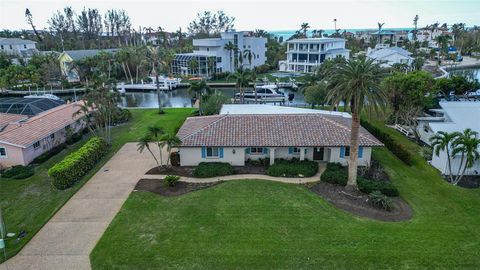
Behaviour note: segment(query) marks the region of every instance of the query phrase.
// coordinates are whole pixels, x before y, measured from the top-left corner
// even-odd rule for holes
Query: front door
[[[323,161],[324,159],[324,147],[316,147],[314,148],[313,159],[316,160]]]

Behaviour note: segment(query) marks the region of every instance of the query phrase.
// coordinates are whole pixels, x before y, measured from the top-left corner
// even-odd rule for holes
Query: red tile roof
[[[28,118],[28,116],[16,114],[4,113],[0,113],[0,132],[6,126],[11,123],[14,123]]]
[[[74,118],[73,114],[78,111],[80,102],[76,102],[59,106],[30,118],[27,120],[18,124],[12,124],[7,126],[0,134],[0,143],[3,143],[18,146],[24,148],[28,147],[37,141],[47,137],[51,134],[73,123],[83,116],[77,114]]]
[[[272,115],[236,115],[229,114],[223,115],[200,117],[189,117],[176,135],[182,140],[182,147],[219,146],[246,147],[288,147],[345,146],[350,144],[350,133],[351,119],[342,117],[317,114],[294,114]],[[360,128],[360,146],[384,146],[376,138],[363,128]]]

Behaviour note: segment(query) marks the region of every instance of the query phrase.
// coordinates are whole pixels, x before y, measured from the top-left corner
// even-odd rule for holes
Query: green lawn
[[[336,208],[303,186],[262,181],[240,181],[228,182],[203,190],[176,197],[165,197],[146,192],[136,192],[132,193],[91,254],[92,268],[97,269],[165,269],[316,269],[320,268],[339,269],[431,269],[435,268],[450,269],[478,269],[480,262],[480,190],[469,190],[452,186],[442,180],[438,173],[418,156],[411,167],[406,166],[385,149],[376,149],[373,154],[385,167],[402,196],[413,207],[414,217],[411,221],[394,223],[375,221],[357,217]],[[413,151],[417,151],[418,147],[407,139],[394,135]]]
[[[23,230],[28,232],[27,236],[17,243],[15,239],[7,241],[7,256],[10,257],[16,254],[34,235],[63,205],[91,176],[107,162],[110,158],[124,143],[134,141],[145,133],[148,125],[157,124],[164,127],[167,132],[174,132],[192,111],[192,109],[166,109],[166,114],[162,115],[158,115],[157,110],[151,109],[147,110],[131,110],[133,118],[128,124],[123,125],[113,128],[112,133],[112,147],[108,155],[92,170],[73,187],[64,191],[59,191],[54,189],[51,184],[51,180],[47,174],[48,169],[68,154],[77,149],[84,143],[86,139],[83,140],[63,151],[46,162],[36,167],[34,176],[23,180],[0,179],[0,207],[2,210],[8,231],[18,233]],[[4,257],[0,256],[0,263]]]

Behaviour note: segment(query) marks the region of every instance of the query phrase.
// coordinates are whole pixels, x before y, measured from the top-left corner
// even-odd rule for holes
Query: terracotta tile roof
[[[223,115],[200,117],[191,117],[187,119],[177,134],[182,141],[182,147],[219,146],[230,146],[243,147],[252,146],[281,147],[320,146],[344,146],[350,144],[350,133],[351,119],[342,117],[317,114],[248,115],[236,115],[228,114]],[[360,128],[360,146],[384,146],[377,139],[363,128]]]
[[[2,113],[0,113],[0,131],[2,131],[4,127],[11,123],[14,123],[28,118],[28,116],[16,114]]]
[[[30,118],[24,122],[17,124],[11,124],[0,133],[0,143],[3,143],[18,146],[24,148],[28,147],[35,142],[47,137],[51,134],[73,123],[83,116],[79,115],[73,117],[74,113],[78,111],[80,102],[76,102],[59,106]]]

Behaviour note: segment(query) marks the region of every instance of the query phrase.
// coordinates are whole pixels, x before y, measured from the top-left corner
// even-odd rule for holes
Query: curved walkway
[[[140,177],[149,169],[156,165],[147,150],[142,155],[136,151],[136,143],[127,143],[57,212],[57,213],[56,213],[15,257],[0,265],[0,270],[87,270],[91,269],[89,255],[104,232],[134,188]]]
[[[300,184],[307,183],[316,182],[320,180],[321,174],[325,171],[326,167],[326,163],[319,163],[319,170],[315,176],[309,177],[298,177],[294,178],[286,177],[274,177],[266,175],[258,174],[239,174],[209,178],[182,177],[180,177],[180,181],[192,183],[210,183],[222,181],[242,180],[249,179],[255,179],[275,181],[279,182]],[[145,174],[141,179],[160,179],[165,177],[167,175],[159,175]]]

